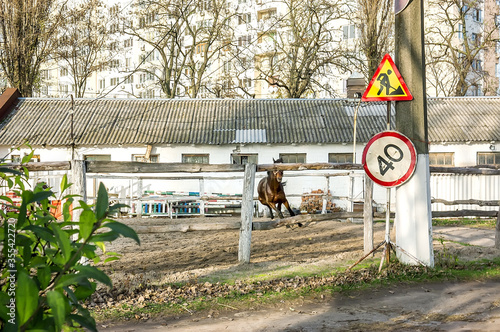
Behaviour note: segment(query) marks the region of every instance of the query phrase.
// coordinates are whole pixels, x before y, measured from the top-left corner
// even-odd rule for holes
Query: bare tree
[[[65,5],[55,0],[41,0],[35,1],[25,0],[17,1],[1,1],[0,6],[0,36],[2,40],[0,56],[0,64],[10,86],[18,89],[22,96],[28,97],[32,96],[33,90],[38,83],[40,75],[40,67],[50,53],[54,44],[56,33],[56,29],[60,23]]]
[[[226,41],[232,39],[232,30],[229,23],[232,15],[227,0],[176,0],[172,1],[160,0],[143,0],[135,9],[135,15],[139,17],[139,26],[128,26],[125,32],[148,44],[150,50],[145,51],[142,63],[138,70],[155,77],[157,83],[168,98],[173,98],[179,95],[186,95],[192,98],[200,97],[200,91],[205,87],[208,94],[213,86],[207,74],[211,65],[219,56],[224,47]]]
[[[113,35],[115,23],[112,20],[110,26],[106,31],[106,22],[108,22],[104,15],[104,4],[99,0],[89,0],[69,9],[64,17],[63,22],[58,33],[58,40],[57,47],[53,53],[53,58],[59,61],[63,68],[68,70],[68,74],[72,77],[76,97],[84,97],[87,84],[87,79],[95,72],[110,62],[117,50],[118,44]]]
[[[259,75],[258,79],[267,83],[277,88],[276,96],[290,98],[300,98],[323,89],[330,89],[330,93],[335,93],[328,86],[328,81],[333,78],[327,76],[333,67],[341,71],[347,70],[346,60],[349,56],[349,51],[340,44],[341,30],[334,25],[334,21],[346,17],[342,0],[329,1],[325,0],[284,0],[283,2],[286,12],[282,15],[273,12],[260,15],[258,24],[259,28],[256,47],[256,69]]]
[[[432,88],[435,95],[454,96],[464,96],[472,89],[479,89],[488,79],[488,73],[483,70],[483,59],[485,50],[494,46],[496,42],[497,30],[494,13],[490,12],[484,14],[484,19],[481,11],[482,0],[429,0],[428,5],[426,20],[433,23],[427,25],[425,36],[426,40],[427,85]]]
[[[353,13],[354,19],[359,30],[359,34],[358,47],[360,52],[363,56],[358,63],[360,72],[369,80],[374,74],[380,62],[385,54],[391,52],[394,46],[393,41],[394,22],[393,7],[393,0],[357,0],[357,5],[351,8],[356,9]]]

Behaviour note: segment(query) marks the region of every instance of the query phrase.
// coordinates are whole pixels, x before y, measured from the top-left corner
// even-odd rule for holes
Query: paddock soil
[[[141,245],[137,245],[132,240],[120,238],[105,249],[123,254],[120,259],[99,266],[112,277],[114,285],[131,290],[147,285],[159,285],[182,282],[200,283],[208,281],[213,284],[220,280],[244,280],[251,276],[262,276],[268,279],[285,271],[291,275],[295,271],[323,272],[335,267],[347,267],[363,256],[363,224],[330,220],[292,228],[281,227],[273,230],[252,232],[251,264],[238,265],[239,230],[227,230],[139,234]],[[447,324],[458,321],[466,326],[473,320],[480,321],[484,317],[466,315],[459,312],[423,311],[415,306],[415,289],[398,288],[397,289],[376,291],[375,294],[351,295],[345,298],[324,298],[313,300],[305,299],[268,308],[247,308],[243,310],[223,309],[208,313],[190,314],[173,317],[140,317],[128,322],[100,322],[97,328],[110,331],[120,330],[137,331],[151,329],[158,330],[189,331],[195,329],[202,331],[217,331],[221,329],[255,331],[330,331],[335,326],[344,326],[338,330],[364,331],[379,330],[407,330],[439,331]],[[437,256],[443,255],[464,260],[499,257],[500,251],[490,247],[469,246],[435,237],[434,246]],[[120,219],[125,223],[132,226],[142,225],[234,223],[238,218],[212,218],[173,219]],[[450,300],[453,294],[458,296],[460,285],[417,285],[417,293],[428,293],[436,296],[445,289]],[[498,325],[500,314],[500,282],[493,282],[495,298],[489,304],[488,309],[496,314],[483,321],[489,324],[492,317]],[[366,309],[360,304],[356,307],[341,305],[348,302],[352,304],[368,296],[380,304]],[[384,240],[385,223],[376,223],[374,227],[374,244]],[[330,317],[332,308],[343,308],[336,322],[325,320],[323,326],[314,318]],[[392,294],[400,296],[400,302],[392,295],[393,304],[385,303]],[[121,304],[115,297],[108,305],[112,307]],[[102,307],[102,304],[91,302],[89,308]],[[415,321],[421,321],[420,325],[406,325]],[[394,303],[402,307],[394,311]],[[468,286],[472,289],[483,284]],[[481,292],[488,293],[490,289],[486,288]],[[380,250],[375,257],[381,257]],[[430,301],[422,298],[423,303]],[[371,324],[363,327],[364,322]],[[135,304],[142,302],[135,300]]]

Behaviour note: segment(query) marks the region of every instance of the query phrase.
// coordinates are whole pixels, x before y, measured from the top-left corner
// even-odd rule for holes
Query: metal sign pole
[[[385,240],[385,244],[384,253],[383,253],[379,268],[380,273],[385,257],[388,265],[390,262],[390,224],[390,215],[391,193],[391,187],[387,187],[387,196],[386,203],[387,201],[386,214],[386,219]],[[389,131],[391,128],[391,101],[387,101],[387,130]]]

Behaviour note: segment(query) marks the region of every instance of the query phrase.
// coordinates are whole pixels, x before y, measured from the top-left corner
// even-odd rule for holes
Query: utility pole
[[[430,197],[430,182],[426,91],[425,76],[424,25],[424,0],[396,0],[395,35],[395,62],[414,98],[410,101],[396,101],[396,130],[408,137],[413,143],[417,152],[417,160],[415,172],[408,181],[396,189],[396,221],[395,219],[397,253],[401,262],[413,264],[418,262],[410,256],[403,252],[407,252],[428,266],[434,266],[434,261],[432,239],[432,219]],[[398,3],[402,10],[397,14]]]

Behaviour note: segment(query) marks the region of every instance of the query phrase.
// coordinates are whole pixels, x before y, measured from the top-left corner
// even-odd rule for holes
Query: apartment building
[[[110,0],[100,12],[107,17],[106,34],[109,38],[104,52],[108,55],[106,61],[96,64],[81,95],[88,98],[268,98],[284,97],[319,98],[346,97],[346,78],[359,71],[334,62],[328,63],[327,56],[334,57],[340,52],[359,52],[357,22],[332,14],[329,19],[320,18],[315,21],[305,16],[300,23],[300,4],[289,1],[276,1],[264,0],[194,1],[169,9],[146,5],[135,0]],[[466,22],[443,28],[452,29],[454,47],[459,49],[465,37],[473,45],[478,45],[491,25],[497,27],[491,38],[498,38],[498,26],[499,0],[484,0],[471,2],[475,6],[467,9]],[[466,86],[466,95],[498,95],[499,77],[498,57],[500,50],[498,46],[488,47],[475,54],[467,78],[472,84]],[[61,61],[52,61],[42,69],[41,86],[34,96],[47,97],[68,97],[77,91],[71,70]],[[441,66],[438,73],[428,68],[428,96],[450,96],[454,80],[447,81],[451,67]],[[308,48],[302,46],[319,36],[323,43],[321,47],[322,58],[305,60]],[[327,63],[314,70],[297,70],[298,64],[314,69],[321,60]],[[426,27],[432,27],[437,15],[426,15]],[[429,14],[436,9],[426,0]],[[206,35],[218,33],[214,40]],[[293,18],[295,26],[290,17],[292,13],[299,14]],[[334,9],[341,12],[341,6]],[[293,62],[301,57],[302,61]],[[189,15],[184,14],[189,9]]]

